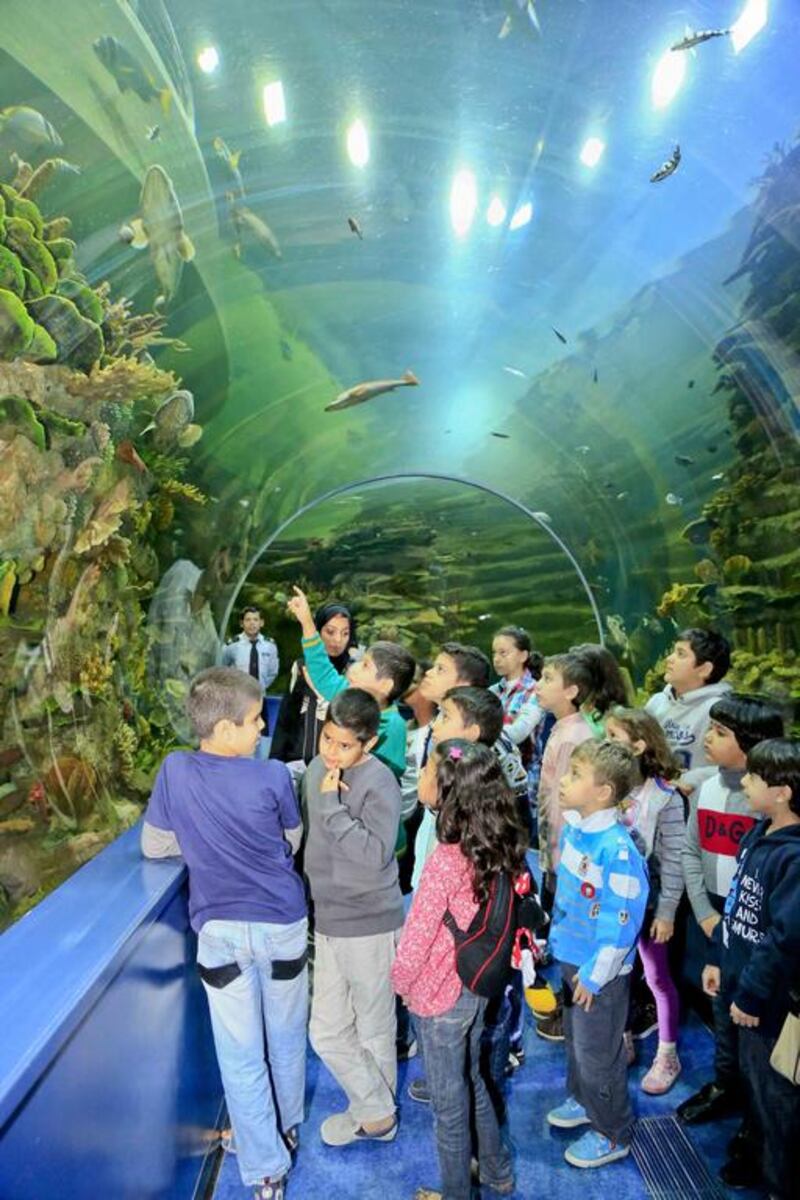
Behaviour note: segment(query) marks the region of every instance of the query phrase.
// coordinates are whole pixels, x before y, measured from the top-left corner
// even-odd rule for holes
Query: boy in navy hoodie
[[[734,1186],[758,1186],[757,1146],[761,1146],[763,1180],[774,1200],[787,1200],[800,1177],[800,1090],[770,1066],[770,1057],[788,1012],[797,1010],[800,987],[800,740],[774,739],[761,742],[749,752],[743,785],[753,812],[760,819],[740,843],[737,871],[728,896],[722,925],[716,929],[712,947],[720,953],[721,966],[706,965],[702,983],[707,994],[721,997],[739,1031],[739,1059],[742,1076],[747,1080],[749,1116],[752,1128],[748,1137],[733,1139],[730,1161],[720,1171],[724,1183],[735,1178]],[[749,1178],[743,1181],[742,1168],[749,1165]]]

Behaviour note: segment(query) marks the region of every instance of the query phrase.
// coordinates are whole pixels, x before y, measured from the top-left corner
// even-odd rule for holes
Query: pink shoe
[[[681,1065],[677,1055],[672,1052],[667,1054],[657,1054],[651,1067],[642,1080],[641,1085],[643,1091],[651,1095],[663,1095],[671,1089],[681,1072]]]
[[[636,1060],[636,1051],[632,1031],[626,1030],[623,1035],[623,1042],[627,1059],[627,1064],[629,1067],[635,1064]]]

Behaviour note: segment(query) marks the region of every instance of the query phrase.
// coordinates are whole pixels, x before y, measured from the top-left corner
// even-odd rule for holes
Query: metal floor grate
[[[632,1144],[633,1156],[641,1173],[646,1188],[652,1200],[726,1200],[727,1193],[708,1167],[674,1116],[642,1118],[636,1122]]]

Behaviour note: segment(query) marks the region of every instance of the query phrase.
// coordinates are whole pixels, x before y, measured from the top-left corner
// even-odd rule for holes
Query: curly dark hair
[[[528,835],[522,824],[515,798],[505,780],[499,759],[489,747],[459,739],[448,739],[436,746],[438,796],[437,835],[440,842],[459,845],[473,867],[474,877],[473,887],[475,900],[481,904],[487,899],[493,878],[504,872],[514,877],[526,869],[525,851],[528,845]]]

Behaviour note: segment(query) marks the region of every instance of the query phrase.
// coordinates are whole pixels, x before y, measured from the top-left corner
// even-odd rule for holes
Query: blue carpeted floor
[[[287,1200],[412,1200],[416,1186],[438,1186],[438,1173],[429,1107],[412,1102],[406,1094],[407,1083],[422,1071],[417,1060],[401,1065],[399,1080],[400,1131],[394,1143],[351,1146],[337,1151],[324,1146],[319,1139],[319,1125],[328,1114],[346,1107],[343,1094],[317,1058],[309,1050],[307,1111],[298,1158],[287,1185]],[[563,1046],[546,1042],[536,1036],[529,1013],[526,1031],[526,1062],[510,1082],[509,1124],[508,1133],[514,1153],[518,1200],[556,1200],[560,1197],[580,1196],[582,1200],[612,1200],[638,1200],[645,1200],[647,1193],[632,1157],[597,1171],[579,1171],[563,1162],[563,1150],[576,1133],[550,1130],[545,1121],[546,1112],[564,1097]],[[710,1034],[694,1016],[682,1028],[679,1049],[684,1072],[668,1097],[649,1098],[637,1087],[655,1052],[655,1034],[639,1045],[639,1060],[629,1075],[634,1103],[639,1115],[665,1115],[710,1078],[713,1050]],[[736,1120],[690,1130],[690,1136],[715,1173],[725,1158],[725,1143],[735,1130]],[[241,1183],[235,1158],[229,1155],[223,1163],[214,1200],[246,1200],[250,1193]],[[745,1200],[754,1193],[739,1192],[735,1194]],[[483,1189],[486,1200],[495,1194]]]

